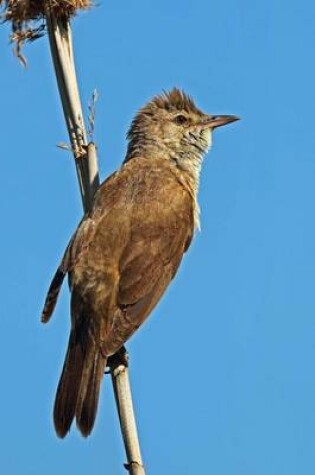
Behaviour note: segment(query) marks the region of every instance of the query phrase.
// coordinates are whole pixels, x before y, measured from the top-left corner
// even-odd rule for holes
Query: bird
[[[136,113],[127,134],[127,152],[121,167],[102,183],[96,193],[91,208],[83,217],[71,239],[49,287],[41,318],[42,322],[48,322],[54,310],[64,278],[67,274],[71,296],[70,308],[71,326],[68,347],[56,395],[53,414],[56,434],[63,439],[69,431],[75,418],[78,430],[85,438],[91,434],[95,422],[102,378],[109,358],[123,348],[125,343],[143,323],[155,307],[176,274],[183,257],[200,225],[200,213],[197,199],[201,167],[205,156],[212,144],[212,133],[216,128],[239,120],[235,115],[211,115],[203,113],[188,94],[178,88],[156,95]]]

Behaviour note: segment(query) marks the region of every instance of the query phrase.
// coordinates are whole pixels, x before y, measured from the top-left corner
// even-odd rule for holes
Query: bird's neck
[[[173,146],[164,141],[158,141],[151,138],[145,139],[143,136],[142,140],[130,141],[128,147],[126,156],[124,162],[125,163],[134,158],[152,160],[152,166],[154,164],[154,160],[161,159],[167,160],[171,164],[183,185],[189,192],[194,203],[194,213],[195,227],[200,229],[200,211],[197,198],[199,186],[201,168],[203,159],[204,152],[194,146],[188,147],[178,147],[178,150]]]
[[[174,143],[170,143],[150,137],[142,137],[141,140],[130,140],[124,162],[125,163],[133,158],[139,157],[152,160],[157,159],[164,159],[172,163],[185,176],[196,196],[197,194],[199,186],[200,174],[204,152],[194,146],[188,147],[181,147],[183,146],[174,147]]]

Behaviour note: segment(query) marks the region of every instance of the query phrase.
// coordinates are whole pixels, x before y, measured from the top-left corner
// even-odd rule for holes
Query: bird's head
[[[206,114],[199,110],[190,96],[175,87],[171,92],[166,92],[155,97],[142,108],[138,112],[133,121],[127,135],[129,142],[127,159],[151,151],[150,155],[164,156],[174,160],[178,163],[188,164],[190,160],[199,161],[212,145],[212,132],[216,128],[238,120],[237,117],[228,115],[214,116]]]

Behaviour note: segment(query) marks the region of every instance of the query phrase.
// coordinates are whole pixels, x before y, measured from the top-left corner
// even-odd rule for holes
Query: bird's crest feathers
[[[193,112],[197,114],[202,114],[202,112],[198,109],[193,100],[190,96],[183,91],[177,88],[173,88],[170,92],[163,91],[163,93],[154,97],[142,110],[151,109],[152,107],[156,107],[168,110],[169,111],[180,111]]]

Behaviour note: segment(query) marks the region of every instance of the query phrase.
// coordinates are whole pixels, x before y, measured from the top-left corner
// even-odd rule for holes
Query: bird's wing
[[[194,229],[193,206],[191,196],[176,179],[168,171],[164,177],[162,169],[160,173],[154,171],[137,182],[137,189],[130,212],[129,239],[119,259],[119,279],[117,289],[116,307],[103,339],[103,350],[106,355],[116,352],[143,322],[159,300],[177,271],[183,255],[189,245],[193,235]]]

